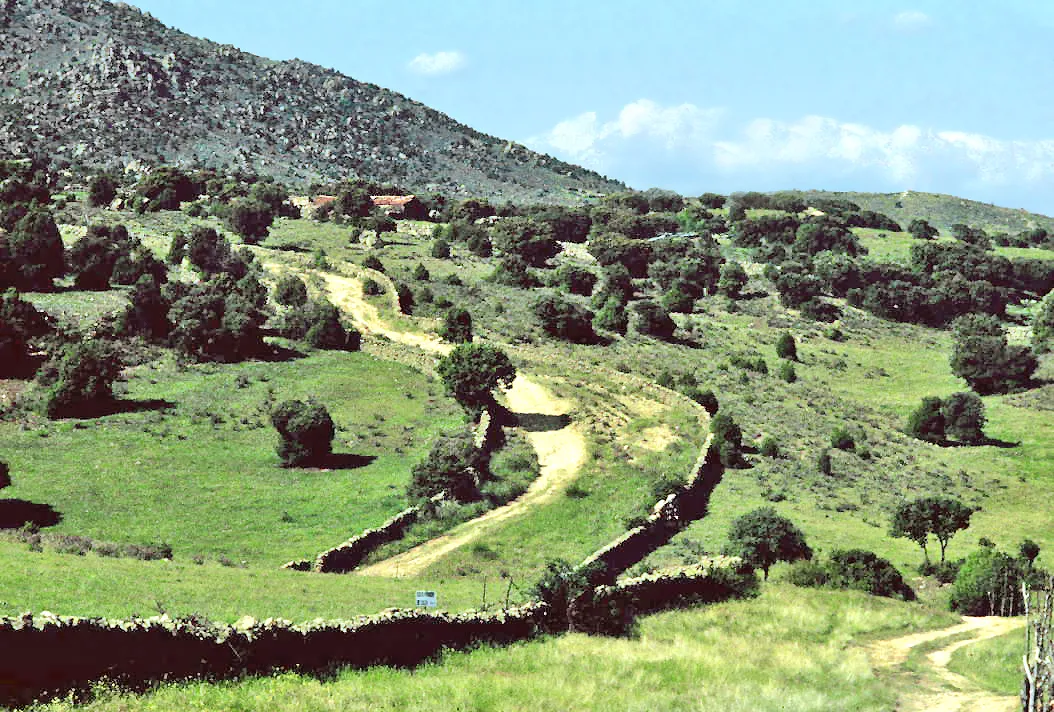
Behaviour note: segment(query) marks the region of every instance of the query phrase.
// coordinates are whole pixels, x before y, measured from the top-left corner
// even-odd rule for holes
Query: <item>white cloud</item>
[[[893,21],[894,25],[899,29],[909,31],[916,31],[924,28],[931,24],[931,17],[924,12],[913,10],[903,11],[894,16]]]
[[[407,65],[409,70],[418,74],[433,76],[452,73],[464,67],[468,61],[461,51],[441,51],[432,54],[422,53],[413,58]]]
[[[814,115],[788,121],[760,117],[737,125],[728,120],[725,110],[686,103],[667,107],[646,98],[628,104],[607,121],[593,111],[561,122],[545,134],[526,141],[531,147],[618,177],[638,187],[664,185],[688,192],[708,186],[719,189],[729,186],[763,189],[792,186],[843,189],[850,184],[864,190],[918,189],[972,195],[991,200],[1017,200],[1019,194],[1047,195],[1054,186],[1054,140],[1014,141],[978,134],[906,124],[886,129]]]

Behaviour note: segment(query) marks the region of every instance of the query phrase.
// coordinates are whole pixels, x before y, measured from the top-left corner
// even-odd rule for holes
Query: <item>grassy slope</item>
[[[872,672],[864,652],[851,644],[859,638],[950,624],[953,617],[917,606],[845,592],[826,592],[771,585],[759,599],[725,603],[703,609],[660,614],[641,620],[639,635],[631,639],[592,638],[576,634],[498,649],[485,649],[445,657],[441,664],[425,666],[412,672],[379,668],[367,671],[346,671],[327,683],[293,675],[213,685],[200,683],[164,687],[143,697],[105,697],[82,710],[258,709],[279,710],[361,709],[506,710],[718,709],[731,711],[888,710],[894,703],[894,690]],[[48,709],[68,709],[61,702]]]
[[[983,688],[997,694],[1012,695],[1020,692],[1024,676],[1021,662],[1024,649],[1024,634],[1020,630],[1015,632],[987,640],[961,648],[954,653],[949,664],[949,669],[968,678]]]
[[[853,232],[859,236],[861,244],[868,249],[868,257],[876,261],[909,264],[912,245],[918,241],[908,232],[892,233],[866,228],[853,228]],[[1054,251],[1038,248],[1024,248],[997,246],[993,248],[995,253],[1013,259],[1054,259]],[[936,241],[943,243],[955,243],[954,237],[941,237]]]
[[[148,411],[114,415],[90,421],[30,421],[0,424],[0,450],[11,465],[14,484],[4,495],[53,506],[64,518],[54,530],[125,543],[169,542],[178,556],[225,556],[267,568],[325,549],[364,527],[378,523],[405,506],[404,489],[411,468],[438,432],[455,426],[463,420],[457,408],[418,372],[362,354],[320,352],[285,363],[249,363],[227,366],[194,365],[184,372],[168,361],[136,368],[128,379],[126,400],[163,400],[173,405],[171,412]],[[332,470],[281,469],[274,451],[276,436],[268,421],[269,402],[317,396],[330,410],[339,428],[335,452],[375,459],[341,465]],[[239,388],[239,376],[248,382]]]

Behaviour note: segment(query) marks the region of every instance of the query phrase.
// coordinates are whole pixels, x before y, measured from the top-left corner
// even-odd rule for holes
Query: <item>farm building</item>
[[[389,195],[387,196],[371,196],[374,206],[390,217],[422,220],[427,218],[427,210],[423,203],[412,195],[401,196],[397,195]]]

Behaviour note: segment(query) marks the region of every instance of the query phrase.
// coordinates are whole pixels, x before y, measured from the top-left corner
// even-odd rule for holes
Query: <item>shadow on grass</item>
[[[55,526],[63,519],[62,514],[56,510],[51,505],[35,503],[19,499],[0,499],[0,529],[17,529],[29,524],[33,524],[40,528]]]
[[[350,453],[332,453],[320,461],[313,462],[310,466],[316,469],[333,470],[349,470],[358,469],[367,466],[378,458],[372,455],[362,455]]]
[[[254,355],[254,359],[266,362],[287,362],[302,358],[306,355],[303,352],[277,344],[266,344],[266,348],[258,354]],[[276,333],[268,335],[279,336],[279,334]]]
[[[175,408],[176,404],[170,401],[162,399],[115,399],[81,404],[74,408],[68,408],[56,414],[54,418],[82,419],[93,419],[111,415],[155,411],[167,411]]]
[[[573,422],[569,414],[555,415],[536,413],[510,413],[512,424],[530,432],[549,432],[561,430]]]

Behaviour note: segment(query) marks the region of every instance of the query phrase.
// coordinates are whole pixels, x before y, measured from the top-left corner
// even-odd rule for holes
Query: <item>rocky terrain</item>
[[[123,168],[131,164],[179,163],[255,171],[293,182],[354,176],[396,183],[417,191],[437,191],[499,199],[569,201],[588,193],[617,191],[621,184],[582,168],[478,132],[405,96],[303,61],[273,61],[178,32],[130,5],[99,0],[4,0],[0,13],[0,152],[11,155],[40,154],[73,167]]]

